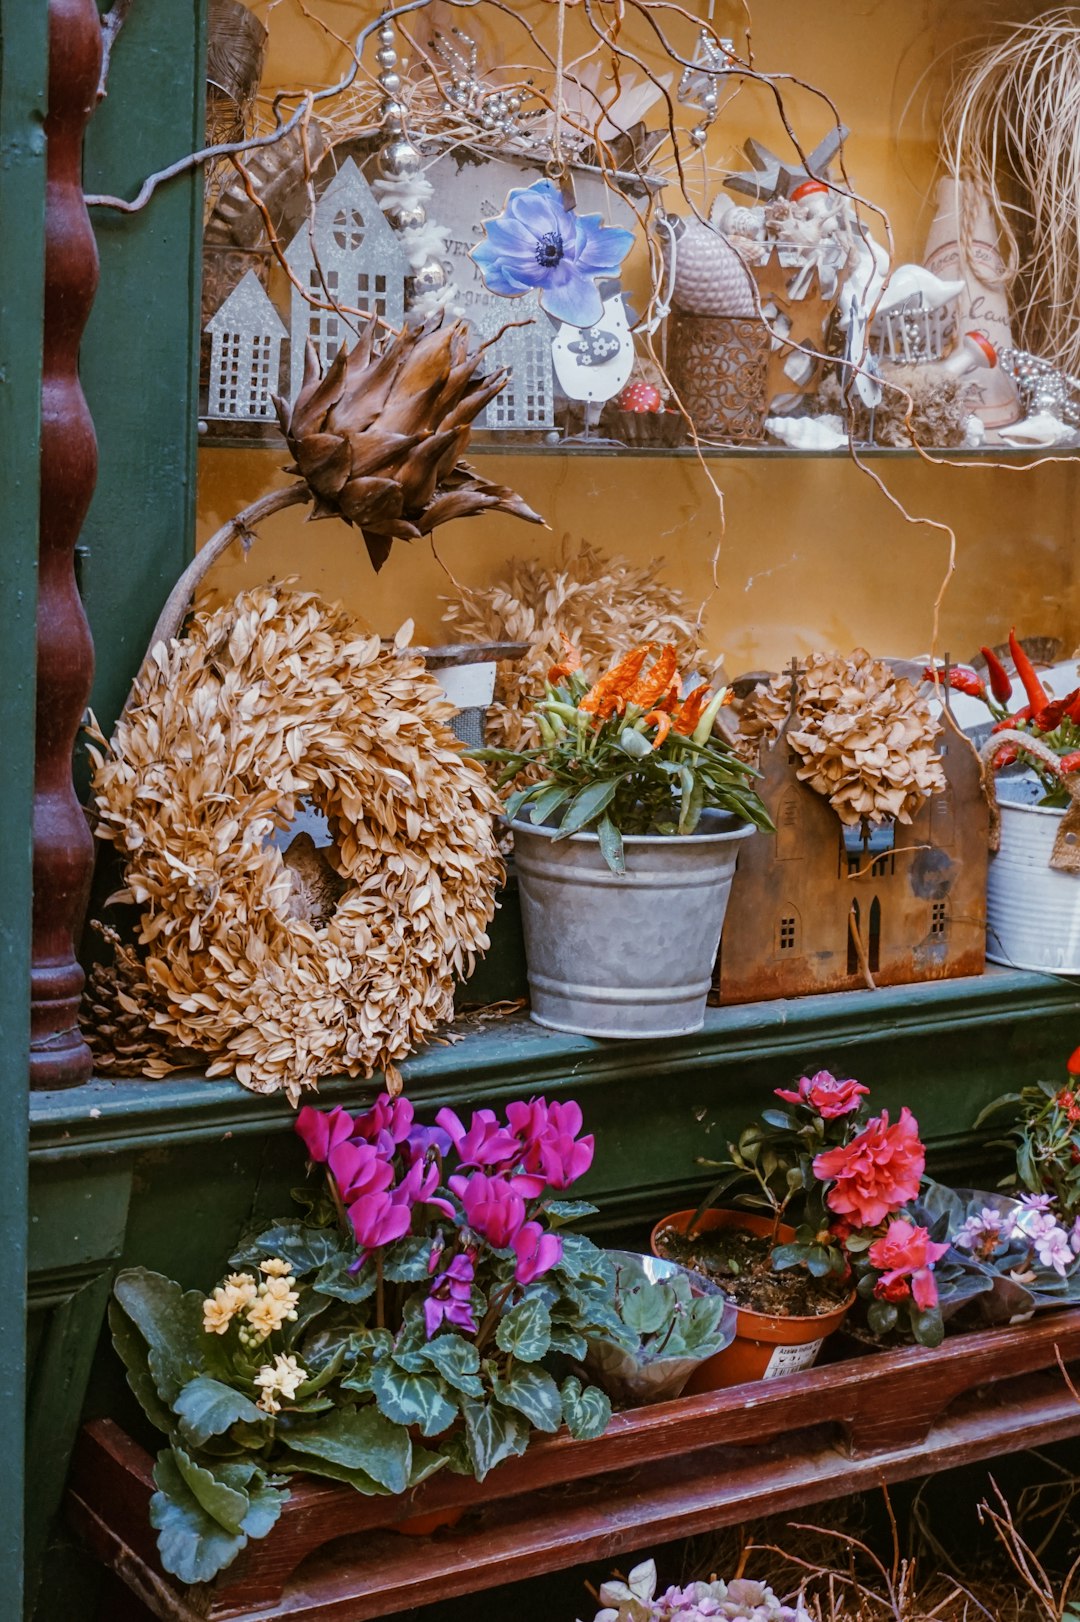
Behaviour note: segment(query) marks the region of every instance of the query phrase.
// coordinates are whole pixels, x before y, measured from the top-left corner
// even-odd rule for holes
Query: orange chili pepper
[[[645,726],[656,725],[657,733],[652,745],[654,751],[660,748],[665,741],[672,727],[672,718],[670,714],[662,710],[652,710],[644,718]]]
[[[689,736],[693,733],[711,697],[710,684],[706,681],[693,690],[683,701],[674,719],[674,731],[680,735]]]
[[[647,642],[630,651],[596,682],[579,702],[578,708],[604,719],[614,714],[622,714],[625,710],[629,691],[637,680],[646,661],[655,648],[655,643]]]
[[[560,632],[564,653],[562,661],[552,665],[547,672],[547,680],[553,684],[568,677],[571,673],[580,669],[582,663],[580,653],[572,643],[565,633]]]
[[[677,656],[674,644],[666,644],[649,671],[638,679],[627,694],[627,702],[635,704],[646,710],[652,709],[660,700],[665,700],[665,707],[670,707],[670,700],[678,694]]]

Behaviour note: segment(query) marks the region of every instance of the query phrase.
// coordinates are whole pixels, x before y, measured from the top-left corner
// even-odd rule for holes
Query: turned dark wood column
[[[41,1088],[69,1087],[88,1079],[92,1060],[76,1023],[83,978],[75,953],[93,862],[93,843],[72,784],[72,752],[93,676],[93,646],[74,575],[74,549],[95,486],[97,442],[78,374],[78,348],[97,284],[98,257],[82,190],[82,145],[85,126],[95,105],[102,49],[101,27],[95,0],[49,0],[46,233],[42,405],[33,883],[31,1086]]]

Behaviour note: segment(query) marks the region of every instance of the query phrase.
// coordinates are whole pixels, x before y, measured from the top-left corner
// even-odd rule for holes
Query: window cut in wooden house
[[[206,415],[213,419],[268,421],[275,416],[271,396],[280,391],[281,346],[287,331],[253,270],[249,270],[212,316],[205,329],[212,335]]]
[[[778,920],[777,933],[777,947],[780,954],[794,953],[798,948],[800,932],[798,914],[795,908],[785,907]]]
[[[390,225],[356,163],[347,158],[316,204],[313,220],[304,222],[287,248],[285,259],[296,280],[292,289],[290,315],[291,360],[290,375],[291,394],[294,399],[302,381],[306,343],[312,341],[324,370],[364,317],[347,313],[351,310],[373,313],[393,326],[400,326],[404,317],[404,290],[408,267],[401,239]],[[317,308],[317,304],[341,305],[339,310]],[[309,289],[314,305],[305,298],[301,288]]]
[[[881,946],[882,910],[879,898],[875,896],[870,906],[867,950],[868,964],[871,973],[876,973],[880,968]]]
[[[936,937],[942,937],[946,934],[947,926],[947,902],[940,900],[932,903],[931,918],[931,934]]]

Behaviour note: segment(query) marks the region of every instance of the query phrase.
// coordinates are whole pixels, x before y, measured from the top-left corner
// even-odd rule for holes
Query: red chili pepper
[[[1031,711],[1034,715],[1050,701],[1027,655],[1016,636],[1015,628],[1011,628],[1009,638],[1009,643],[1017,674],[1024,688]]]
[[[1070,775],[1080,770],[1080,750],[1075,750],[1060,758],[1060,770],[1062,775]]]
[[[973,668],[966,666],[949,666],[947,674],[950,688],[966,695],[981,699],[985,699],[985,684]],[[924,671],[924,680],[935,681],[935,671],[933,667],[927,667]],[[939,668],[937,674],[939,678],[946,673]]]
[[[1004,744],[992,759],[992,766],[994,770],[1000,770],[1014,763],[1018,759],[1019,749],[1015,743],[1009,742]]]
[[[994,733],[1014,728],[1019,722],[1030,720],[1031,712],[1027,705],[1011,715],[1007,716],[995,723],[990,732]]]
[[[1048,733],[1055,731],[1060,725],[1066,709],[1066,699],[1061,699],[1049,703],[1032,716],[1033,725],[1039,732]]]
[[[986,663],[991,691],[998,703],[1005,705],[1011,700],[1013,688],[1011,679],[1001,662],[990,648],[983,646],[981,651]]]
[[[1066,702],[1066,713],[1070,720],[1079,725],[1080,725],[1080,688],[1078,688],[1074,694],[1070,695]]]

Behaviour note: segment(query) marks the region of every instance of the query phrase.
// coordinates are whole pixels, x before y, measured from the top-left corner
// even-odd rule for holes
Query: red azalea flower
[[[875,1290],[893,1288],[900,1282],[910,1281],[910,1289],[918,1306],[925,1311],[937,1305],[938,1295],[932,1267],[948,1249],[948,1243],[936,1243],[930,1240],[928,1231],[903,1218],[895,1218],[890,1223],[885,1235],[870,1246],[868,1256],[872,1265],[881,1271],[882,1276]],[[897,1299],[891,1296],[882,1296],[886,1299]]]
[[[895,1277],[888,1282],[883,1276],[875,1285],[874,1294],[875,1298],[895,1303],[903,1302],[911,1296],[911,1290],[905,1277]]]
[[[1075,1076],[1080,1076],[1080,1046],[1072,1052],[1066,1064],[1066,1068],[1069,1074]]]
[[[838,1080],[825,1070],[810,1077],[800,1077],[797,1092],[775,1088],[776,1096],[793,1104],[806,1104],[824,1119],[834,1119],[853,1112],[860,1107],[860,1098],[869,1094],[869,1088],[853,1079]]]
[[[925,1150],[918,1136],[918,1123],[905,1105],[897,1122],[891,1126],[887,1110],[873,1120],[849,1143],[818,1155],[812,1164],[815,1175],[823,1181],[834,1181],[825,1198],[830,1209],[841,1216],[854,1215],[860,1227],[875,1227],[894,1211],[916,1196],[925,1164]]]

